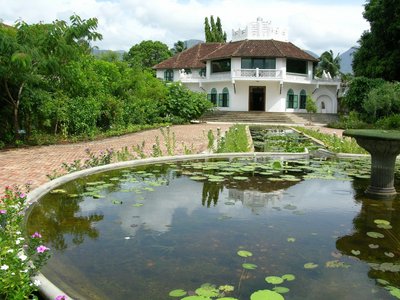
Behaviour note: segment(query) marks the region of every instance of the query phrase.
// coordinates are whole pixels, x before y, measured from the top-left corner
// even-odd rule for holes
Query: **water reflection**
[[[85,215],[80,215],[80,206],[83,200],[81,197],[77,198],[65,199],[65,196],[55,195],[43,199],[34,206],[29,216],[29,222],[27,226],[28,233],[41,232],[46,243],[52,248],[59,250],[65,250],[68,248],[69,240],[75,245],[83,244],[86,236],[92,239],[97,239],[99,236],[99,231],[94,227],[95,223],[102,221],[104,217],[102,213],[96,212]]]
[[[364,192],[367,181],[358,180],[356,179],[353,183],[357,193],[356,200],[361,203],[361,208],[359,213],[353,220],[353,224],[354,228],[352,233],[341,237],[337,240],[336,245],[337,249],[346,255],[355,257],[369,264],[370,268],[368,276],[376,280],[381,284],[383,279],[393,286],[400,286],[400,196],[393,200],[372,200],[365,197]],[[391,225],[382,225],[382,223]]]

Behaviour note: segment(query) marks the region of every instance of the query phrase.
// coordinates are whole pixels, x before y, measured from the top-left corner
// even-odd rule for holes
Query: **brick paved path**
[[[2,194],[4,186],[9,185],[23,185],[28,182],[32,182],[32,189],[48,181],[47,174],[51,174],[55,170],[61,170],[61,163],[71,163],[75,160],[84,160],[88,157],[85,151],[88,147],[94,153],[98,154],[99,152],[108,148],[112,148],[116,151],[128,146],[129,150],[132,146],[140,145],[145,140],[145,152],[148,156],[151,152],[156,136],[160,137],[160,144],[163,145],[163,140],[162,135],[159,129],[155,129],[126,135],[119,137],[108,138],[103,140],[63,145],[40,146],[0,151],[0,194]],[[183,154],[182,142],[188,147],[193,146],[194,153],[200,153],[206,150],[208,141],[207,136],[208,129],[212,129],[215,133],[219,127],[224,133],[232,124],[203,124],[180,125],[171,127],[171,133],[174,132],[176,136],[176,154]],[[326,133],[334,133],[341,137],[342,130],[335,130],[322,127],[312,126],[311,128]]]
[[[3,191],[5,185],[23,185],[28,182],[32,182],[32,189],[48,181],[47,174],[51,174],[53,170],[60,169],[62,162],[70,163],[78,159],[84,160],[88,157],[84,150],[88,148],[94,153],[98,154],[99,152],[108,148],[112,148],[116,151],[126,147],[130,148],[139,144],[140,146],[145,140],[145,152],[149,155],[151,151],[157,135],[160,139],[160,144],[163,145],[163,140],[162,135],[159,129],[154,129],[118,137],[108,138],[103,140],[63,145],[40,146],[0,151],[0,195]],[[215,133],[218,127],[221,131],[225,131],[232,125],[222,124],[207,124],[202,124],[171,126],[171,133],[174,132],[176,137],[177,154],[183,154],[182,141],[188,148],[193,145],[194,153],[200,153],[206,150],[208,141],[207,136],[208,129],[212,129]]]

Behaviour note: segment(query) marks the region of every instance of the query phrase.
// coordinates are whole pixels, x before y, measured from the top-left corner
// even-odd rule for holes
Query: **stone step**
[[[293,124],[305,124],[310,123],[310,115],[306,113],[293,113],[275,112],[277,113],[269,112],[248,112],[226,111],[213,111],[215,112],[208,113],[204,115],[200,118],[200,121],[205,122],[229,122],[233,123],[237,122],[250,123],[270,123]],[[336,121],[339,117],[335,114],[312,114],[311,119],[312,123],[325,124]]]

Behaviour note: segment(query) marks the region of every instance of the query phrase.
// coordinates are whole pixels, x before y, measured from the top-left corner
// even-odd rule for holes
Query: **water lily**
[[[33,238],[42,238],[42,236],[39,232],[36,232],[30,236]]]
[[[44,253],[46,251],[50,250],[49,248],[43,245],[39,245],[41,246],[38,246],[36,250],[37,250],[38,253]]]

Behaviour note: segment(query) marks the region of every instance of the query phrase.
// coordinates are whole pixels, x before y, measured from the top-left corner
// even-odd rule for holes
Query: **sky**
[[[248,23],[255,21],[259,17],[266,21],[270,21],[273,27],[286,28],[290,42],[303,49],[312,51],[319,55],[326,50],[331,50],[335,53],[343,53],[356,44],[363,32],[369,29],[369,24],[362,16],[364,9],[365,0],[211,0],[29,0],[0,0],[0,20],[7,24],[11,25],[20,19],[29,24],[41,22],[49,23],[55,20],[68,20],[71,15],[76,14],[85,19],[98,18],[98,26],[97,31],[103,35],[103,40],[94,42],[93,46],[97,46],[101,49],[128,51],[132,46],[144,40],[157,40],[167,44],[170,48],[179,40],[199,39],[204,41],[204,18],[209,16],[220,17],[223,29],[227,33],[228,41],[232,38],[232,29],[244,29]]]

